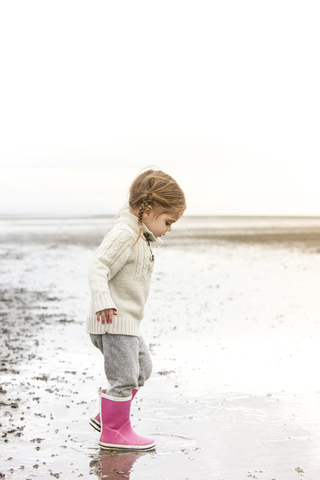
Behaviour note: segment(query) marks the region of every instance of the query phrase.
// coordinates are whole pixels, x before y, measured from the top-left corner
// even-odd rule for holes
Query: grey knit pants
[[[110,386],[107,390],[107,394],[116,397],[126,397],[132,395],[132,390],[144,385],[145,381],[151,376],[152,368],[152,363],[149,351],[142,337],[123,335],[104,333],[106,334],[90,334],[91,341],[102,353],[104,357],[104,363],[105,373]]]

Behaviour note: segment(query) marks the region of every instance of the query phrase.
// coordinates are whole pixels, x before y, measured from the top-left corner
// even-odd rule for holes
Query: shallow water
[[[215,241],[201,243],[191,239],[183,244],[173,240],[155,252],[156,260],[153,281],[143,326],[144,336],[150,348],[154,365],[153,375],[134,401],[132,422],[139,433],[155,437],[157,444],[155,452],[118,454],[101,451],[98,447],[99,434],[89,426],[88,419],[97,409],[97,388],[105,383],[101,354],[91,345],[84,331],[84,319],[88,306],[87,267],[94,250],[93,239],[102,234],[86,226],[74,243],[74,226],[65,226],[63,236],[38,222],[35,233],[24,233],[22,242],[18,230],[2,229],[0,250],[1,262],[0,286],[1,292],[1,434],[2,438],[0,478],[12,479],[45,478],[110,478],[191,480],[296,479],[318,480],[320,473],[319,457],[320,449],[320,385],[314,370],[320,359],[320,324],[318,298],[320,256],[310,243],[263,243]],[[81,243],[88,230],[92,231],[92,240]]]

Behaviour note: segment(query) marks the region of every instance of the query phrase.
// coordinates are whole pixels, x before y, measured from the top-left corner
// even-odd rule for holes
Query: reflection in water
[[[100,450],[99,455],[95,459],[90,462],[90,467],[100,480],[104,479],[113,480],[119,480],[122,478],[130,479],[130,474],[133,464],[141,457],[150,452],[126,452],[106,451]]]

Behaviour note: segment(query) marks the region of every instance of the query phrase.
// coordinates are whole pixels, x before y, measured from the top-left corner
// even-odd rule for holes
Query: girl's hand
[[[111,308],[109,309],[105,309],[96,313],[97,321],[99,322],[101,316],[101,322],[104,326],[105,323],[110,324],[112,324],[113,319],[113,315],[117,315],[117,311],[115,309]]]

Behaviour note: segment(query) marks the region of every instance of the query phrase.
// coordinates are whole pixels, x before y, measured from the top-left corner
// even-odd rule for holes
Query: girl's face
[[[165,213],[157,213],[157,210],[150,208],[145,211],[143,215],[143,222],[149,230],[153,233],[156,238],[163,236],[168,232],[170,232],[172,224],[176,222],[182,215],[182,212],[173,211]]]

